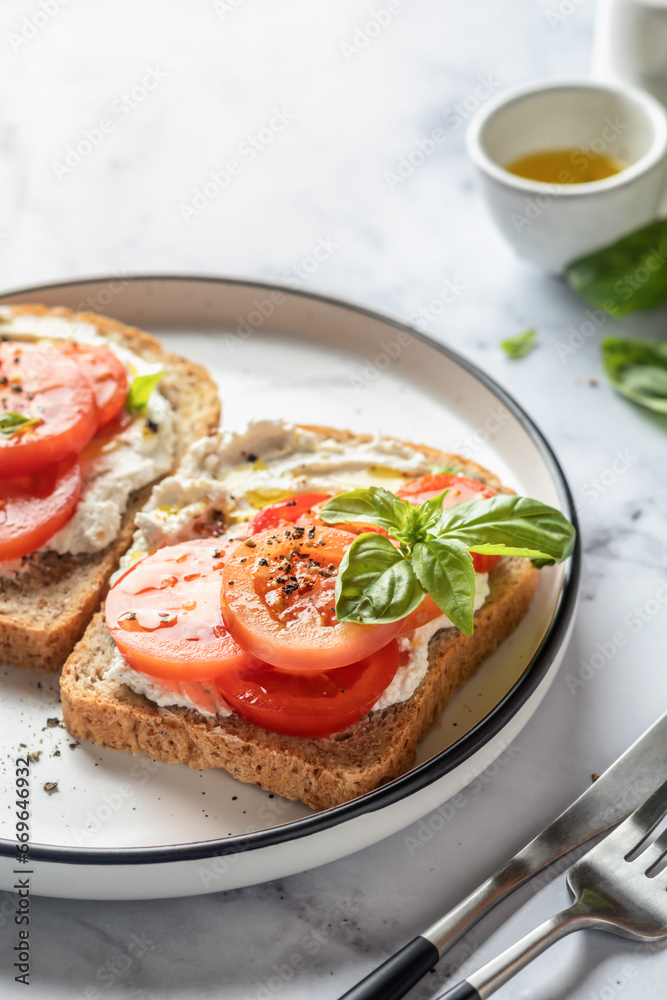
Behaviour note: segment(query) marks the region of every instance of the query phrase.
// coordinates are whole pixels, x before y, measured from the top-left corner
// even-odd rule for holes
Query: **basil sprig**
[[[29,426],[41,423],[39,419],[25,416],[15,412],[11,411],[0,414],[0,434],[4,437],[9,437],[16,433],[21,431]]]
[[[414,506],[381,487],[349,491],[333,498],[324,505],[320,514],[327,523],[363,522],[383,528],[398,542],[398,547],[386,536],[375,533],[363,533],[355,538],[341,562],[336,582],[336,615],[338,620],[376,624],[393,622],[403,618],[417,608],[428,592],[445,615],[466,635],[472,634],[475,592],[475,574],[471,552],[532,558],[543,565],[564,561],[574,548],[575,530],[560,512],[536,500],[512,495],[498,495],[491,498],[463,502],[443,510],[443,501],[448,490],[418,506]]]
[[[145,411],[150,397],[153,391],[160,381],[164,374],[164,369],[160,366],[153,370],[141,375],[136,375],[130,385],[127,396],[126,407],[129,413],[133,415],[139,415]]]

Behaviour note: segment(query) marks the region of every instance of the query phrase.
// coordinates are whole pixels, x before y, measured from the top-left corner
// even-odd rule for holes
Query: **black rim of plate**
[[[574,552],[565,568],[565,575],[558,605],[543,640],[519,678],[490,713],[450,747],[387,784],[352,801],[270,829],[196,843],[134,848],[78,848],[30,844],[31,860],[73,865],[132,865],[191,861],[258,850],[316,834],[369,813],[386,807],[431,784],[460,765],[501,731],[538,688],[554,660],[567,634],[574,613],[581,569],[581,551],[577,516],[572,495],[563,471],[551,447],[532,419],[514,399],[487,374],[455,351],[406,324],[355,303],[278,284],[242,278],[223,278],[205,275],[150,274],[123,277],[123,281],[133,284],[144,282],[196,283],[246,287],[266,292],[275,291],[351,311],[405,332],[425,343],[471,374],[500,400],[518,420],[537,448],[552,474],[568,516],[577,530],[577,540]],[[108,284],[115,276],[103,276],[28,287],[0,294],[0,304],[22,301],[38,301],[39,294],[89,285]],[[15,842],[2,839],[0,843],[0,855],[12,856],[16,849]]]

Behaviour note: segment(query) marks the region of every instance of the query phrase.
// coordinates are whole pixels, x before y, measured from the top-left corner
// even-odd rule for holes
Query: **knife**
[[[400,1000],[474,924],[503,898],[558,859],[626,818],[667,776],[667,713],[665,713],[581,795],[543,831],[460,903],[342,996],[338,1000]]]

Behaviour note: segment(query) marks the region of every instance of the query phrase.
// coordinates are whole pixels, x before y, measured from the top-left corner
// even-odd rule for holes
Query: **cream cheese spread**
[[[151,394],[146,411],[98,449],[92,443],[81,453],[82,479],[82,492],[76,511],[68,523],[45,544],[40,551],[52,551],[62,554],[89,554],[102,550],[117,537],[130,495],[169,471],[173,466],[175,446],[174,410],[158,389]],[[13,314],[11,307],[0,307],[0,333],[16,339],[47,340],[65,339],[92,345],[104,345],[114,352],[127,368],[129,379],[154,371],[155,367],[128,349],[100,335],[94,324],[51,315]],[[17,573],[25,563],[22,559],[0,564],[0,574]]]
[[[106,671],[104,678],[124,684],[137,694],[145,696],[148,700],[161,707],[181,707],[198,712],[208,718],[232,715],[231,710],[214,684],[206,681],[161,683],[159,679],[133,669],[117,648],[113,655],[112,665]]]
[[[417,449],[397,441],[377,436],[368,442],[339,442],[323,433],[305,430],[278,420],[262,420],[251,424],[244,433],[226,431],[201,439],[188,450],[177,473],[165,479],[157,485],[148,504],[137,516],[137,532],[130,562],[165,544],[173,544],[191,537],[194,523],[207,523],[218,511],[225,525],[227,538],[242,535],[245,524],[266,504],[303,492],[333,493],[362,486],[382,485],[391,490],[398,489],[405,481],[433,472],[433,460]]]
[[[414,693],[428,671],[428,650],[431,639],[442,630],[453,626],[448,616],[442,615],[414,631],[411,635],[402,636],[398,638],[399,651],[408,657],[407,662],[400,665],[392,681],[373,707],[372,711],[384,710],[394,704],[408,700]],[[476,588],[474,604],[475,611],[483,605],[489,593],[488,574],[476,574]]]
[[[395,491],[406,481],[435,471],[432,458],[414,447],[378,435],[367,442],[337,441],[323,433],[302,429],[278,420],[263,420],[253,423],[242,433],[226,431],[201,439],[189,448],[177,473],[162,480],[154,489],[152,497],[136,519],[137,529],[131,550],[123,557],[117,577],[135,561],[159,547],[193,538],[197,527],[218,517],[225,526],[221,539],[244,535],[247,522],[265,505],[301,492],[337,493],[342,490],[378,484]],[[218,689],[203,681],[171,687],[132,669],[117,650],[112,670],[107,674],[162,707],[184,707],[208,716],[231,714]],[[402,662],[393,680],[372,709],[378,711],[411,698],[428,670],[428,646],[433,635],[452,624],[444,615],[399,639]],[[476,574],[475,610],[481,607],[489,593],[488,574]]]

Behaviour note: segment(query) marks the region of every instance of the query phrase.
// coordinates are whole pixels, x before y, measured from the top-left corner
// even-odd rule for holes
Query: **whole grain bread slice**
[[[357,723],[330,737],[311,739],[274,734],[243,720],[238,714],[211,719],[183,708],[160,708],[117,681],[105,677],[116,649],[100,611],[67,661],[60,681],[64,724],[74,737],[117,750],[144,751],[152,758],[170,763],[184,762],[195,768],[221,767],[240,780],[320,809],[350,800],[401,774],[412,762],[418,742],[436,722],[449,700],[524,617],[537,586],[538,573],[527,559],[503,558],[489,574],[490,594],[475,615],[474,635],[468,637],[452,627],[439,631],[429,642],[429,670],[410,699],[381,711],[371,712]],[[416,445],[436,463],[465,472],[501,492],[509,492],[492,473],[464,458]],[[344,441],[354,437],[349,432],[313,427]]]
[[[325,738],[308,739],[272,733],[247,722],[236,714],[211,720],[182,708],[159,708],[121,683],[104,677],[116,649],[101,612],[97,614],[67,662],[61,678],[61,696],[64,724],[73,737],[117,750],[143,751],[153,759],[171,763],[183,762],[194,768],[222,767],[238,779],[319,809],[337,805],[371,790],[404,772],[413,760],[418,741],[435,725],[445,705],[525,615],[535,590],[538,574],[527,559],[502,559],[490,574],[490,595],[475,615],[475,632],[468,638],[453,627],[438,632],[429,643],[429,670],[411,699],[368,715],[344,731]]]
[[[120,557],[131,542],[135,515],[150,496],[151,489],[149,485],[131,495],[117,539],[99,553],[80,555],[62,555],[52,552],[36,553],[26,558],[20,574],[0,576],[0,662],[44,672],[58,672],[97,609]],[[212,433],[219,425],[220,409],[216,386],[204,368],[163,349],[158,340],[140,330],[95,314],[74,312],[68,309],[28,304],[11,307],[15,315],[51,315],[94,324],[101,335],[129,349],[151,363],[160,363],[166,370],[158,388],[175,410],[176,448],[174,468],[190,444],[200,437]]]

